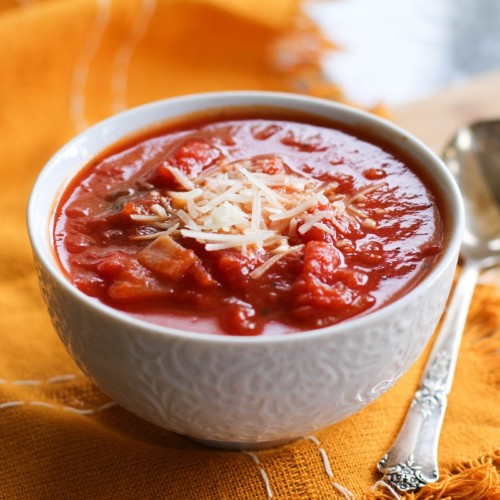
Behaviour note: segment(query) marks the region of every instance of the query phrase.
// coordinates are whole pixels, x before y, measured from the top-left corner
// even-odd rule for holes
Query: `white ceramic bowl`
[[[360,410],[392,386],[415,361],[428,341],[442,312],[450,289],[458,255],[463,223],[463,210],[459,191],[443,163],[426,147],[401,129],[377,117],[328,101],[295,95],[263,92],[227,92],[180,97],[145,105],[110,118],[85,131],[61,149],[43,169],[33,189],[28,209],[28,227],[42,291],[54,326],[61,339],[82,370],[107,394],[128,410],[162,427],[213,445],[229,447],[265,447],[285,442],[334,423]],[[450,232],[443,257],[427,277],[402,298],[371,314],[326,328],[282,336],[242,337],[192,333],[157,326],[137,320],[82,293],[69,283],[58,265],[50,238],[53,210],[57,199],[68,182],[87,162],[108,146],[137,131],[192,112],[228,106],[273,106],[318,115],[365,130],[404,151],[419,164],[433,180],[446,202]]]

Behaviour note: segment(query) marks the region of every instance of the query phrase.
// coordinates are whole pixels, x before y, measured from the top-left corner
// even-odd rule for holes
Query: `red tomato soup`
[[[377,310],[406,293],[427,274],[442,251],[444,228],[437,198],[411,161],[370,138],[323,123],[307,124],[298,119],[234,117],[193,120],[170,126],[114,147],[85,167],[66,190],[57,207],[54,230],[54,242],[60,262],[72,283],[81,291],[113,307],[150,322],[192,331],[242,335],[281,333],[320,328]]]

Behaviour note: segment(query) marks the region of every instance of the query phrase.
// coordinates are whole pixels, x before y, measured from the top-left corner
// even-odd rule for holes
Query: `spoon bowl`
[[[499,262],[500,256],[500,120],[478,122],[460,128],[443,153],[443,158],[460,187],[465,207],[465,229],[461,251],[463,258],[484,261],[483,266],[489,266]]]

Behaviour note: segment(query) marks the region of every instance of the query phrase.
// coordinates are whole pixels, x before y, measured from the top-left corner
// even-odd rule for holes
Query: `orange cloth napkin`
[[[2,238],[0,249],[0,489],[1,499],[271,499],[392,498],[392,493],[379,482],[376,464],[396,436],[425,361],[423,356],[394,388],[354,417],[283,447],[251,453],[217,451],[206,448],[138,419],[109,400],[76,367],[55,335],[40,295],[25,227],[25,210],[31,186],[47,159],[80,129],[119,110],[148,101],[196,91],[250,88],[306,92],[341,99],[338,89],[322,81],[316,59],[325,46],[291,0],[70,0],[0,1],[0,199]],[[500,499],[498,467],[500,438],[498,349],[500,345],[500,293],[496,288],[482,286],[476,292],[440,442],[441,481],[419,492],[418,498]]]

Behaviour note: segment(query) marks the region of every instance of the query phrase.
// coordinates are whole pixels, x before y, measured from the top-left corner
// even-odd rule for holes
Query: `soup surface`
[[[253,119],[233,117],[210,120],[188,121],[114,147],[85,167],[67,188],[57,207],[54,228],[54,241],[58,257],[70,280],[83,292],[141,319],[190,331],[248,335],[291,332],[319,328],[370,312],[402,296],[427,274],[443,248],[443,222],[435,195],[404,158],[364,137],[327,126],[303,123],[298,119]]]

